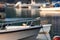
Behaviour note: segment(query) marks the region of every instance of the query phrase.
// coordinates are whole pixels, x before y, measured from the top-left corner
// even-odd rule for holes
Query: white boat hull
[[[39,28],[37,27],[33,28],[31,28],[23,29],[18,30],[18,31],[13,29],[13,31],[9,30],[11,29],[7,30],[1,30],[0,33],[0,40],[35,40],[37,35],[38,35],[40,28],[39,26]]]

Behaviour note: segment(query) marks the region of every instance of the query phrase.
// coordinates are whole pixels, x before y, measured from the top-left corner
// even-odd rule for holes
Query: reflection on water
[[[6,17],[9,18],[35,18],[40,16],[39,10],[30,9],[32,10],[26,9],[20,9],[10,8],[6,8],[5,13],[6,13]],[[22,25],[24,23],[18,23],[16,24],[17,23],[11,25]],[[35,26],[37,24],[40,24],[39,20],[38,22],[34,22]],[[26,22],[25,21],[25,23],[26,23]],[[30,24],[30,23],[29,22],[29,24]]]
[[[32,10],[26,9],[18,9],[10,8],[6,8],[6,12],[5,10],[6,14],[6,17],[11,18],[12,16],[12,18],[16,17],[14,18],[19,17],[28,18],[26,17],[30,18],[33,17],[37,17],[40,16],[39,10],[30,9]]]
[[[5,8],[6,17],[8,18],[12,18],[16,17],[16,10],[15,12],[14,8]]]

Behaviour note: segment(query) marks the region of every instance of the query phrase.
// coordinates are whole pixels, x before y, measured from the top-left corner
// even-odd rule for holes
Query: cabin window
[[[39,6],[32,6],[33,9],[39,9],[41,7]]]
[[[23,6],[22,8],[29,8],[27,6]]]

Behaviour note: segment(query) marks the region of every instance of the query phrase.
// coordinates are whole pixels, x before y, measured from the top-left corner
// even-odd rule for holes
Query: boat
[[[14,19],[10,19],[12,18],[8,19],[9,18],[5,19],[1,20],[0,21],[4,21],[1,23],[0,24],[0,39],[3,40],[36,40],[37,34],[38,36],[39,31],[42,27],[39,25],[32,25],[32,22],[38,20],[40,18],[37,18],[33,20],[21,19],[16,19],[18,20]],[[24,24],[21,26],[13,26],[15,25],[12,26],[11,24],[23,22],[26,22],[27,20],[27,22],[31,21],[31,25]],[[26,20],[26,21],[25,21],[25,20]]]
[[[50,8],[40,8],[41,12],[40,10],[40,15],[45,17],[48,16],[53,16],[51,17],[56,16],[60,16],[60,7],[54,7]],[[47,13],[47,11],[48,11],[48,12]]]

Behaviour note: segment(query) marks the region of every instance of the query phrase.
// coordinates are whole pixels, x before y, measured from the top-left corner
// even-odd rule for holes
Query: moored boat
[[[2,21],[7,21],[5,23],[3,22],[3,23],[0,23],[0,26],[1,28],[0,28],[0,38],[1,40],[36,40],[36,38],[38,34],[40,29],[43,28],[40,25],[32,25],[32,23],[31,23],[31,25],[26,25],[26,24],[23,24],[22,26],[11,26],[11,24],[14,24],[14,23],[25,22],[24,20],[23,21],[22,20],[16,20],[14,19],[14,21],[10,19],[10,20],[2,20]],[[27,20],[32,22],[33,20]],[[38,18],[36,18],[37,20]],[[36,20],[34,20],[35,22]],[[1,21],[1,20],[0,20]],[[8,21],[8,22],[7,22]]]

